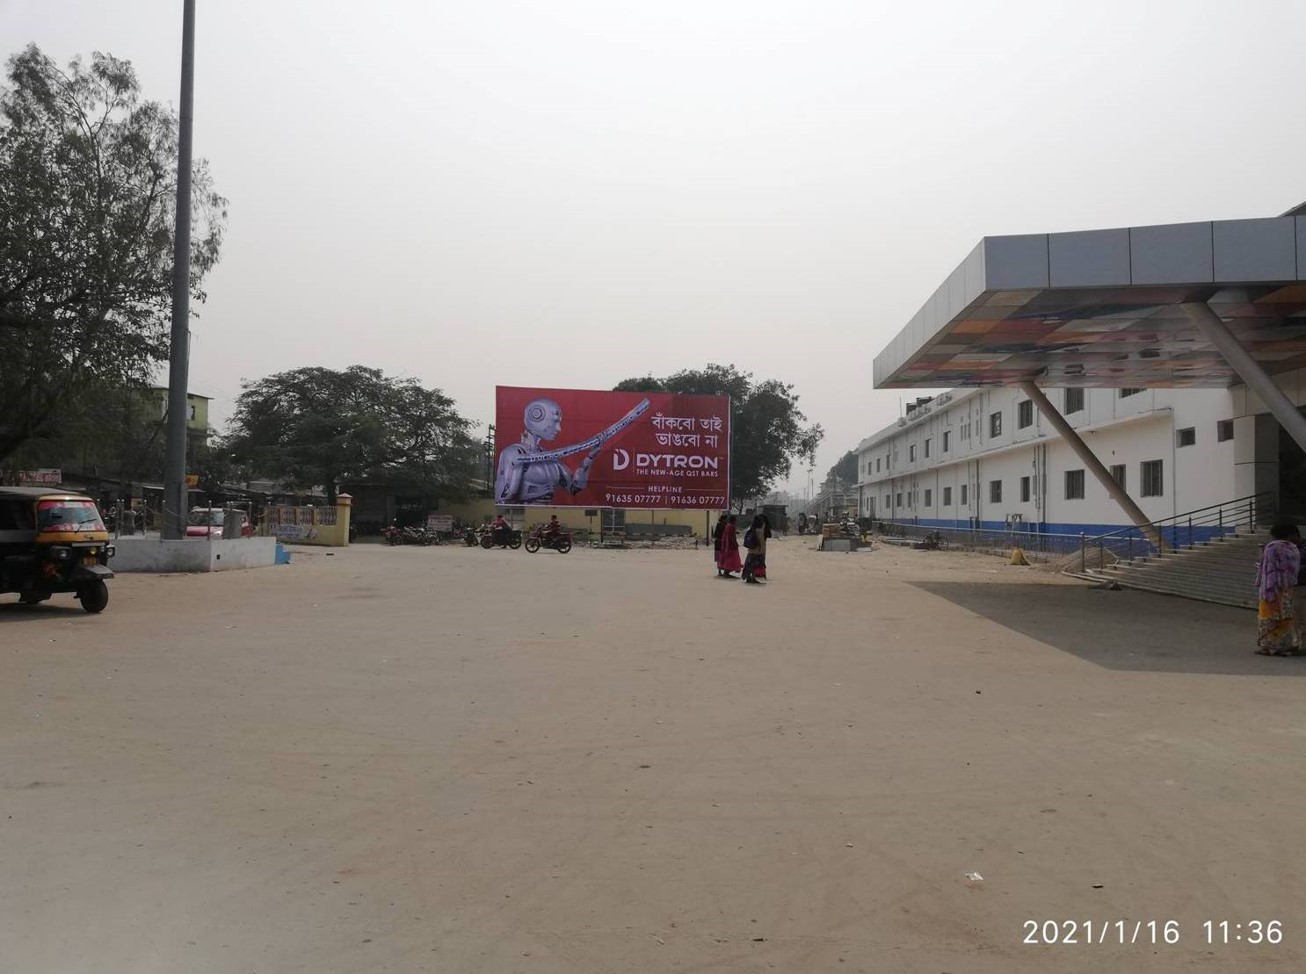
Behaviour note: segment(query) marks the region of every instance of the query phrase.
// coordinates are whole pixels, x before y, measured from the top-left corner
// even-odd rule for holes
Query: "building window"
[[[989,434],[991,438],[995,438],[1001,436],[1002,430],[1002,413],[999,411],[991,414],[989,418]]]
[[[889,494],[885,494],[884,497],[884,504],[886,509],[891,508],[891,498]]]
[[[1159,460],[1141,462],[1140,467],[1141,490],[1139,494],[1143,497],[1163,496],[1163,461]]]
[[[1028,475],[1020,478],[1020,500],[1026,503],[1030,501],[1031,491],[1031,479]]]
[[[952,503],[952,489],[950,486],[942,488],[942,507],[950,507]]]
[[[968,506],[968,484],[963,484],[960,488],[960,505],[964,507]]]
[[[916,447],[913,443],[913,445],[909,445],[909,462],[914,462],[916,458]]]
[[[881,471],[881,459],[877,457],[875,463],[875,469],[877,473]]]
[[[1126,479],[1126,466],[1122,464],[1118,465],[1112,465],[1110,468],[1110,473],[1113,480],[1119,485],[1122,490],[1127,490]]]
[[[942,435],[942,452],[947,453],[950,447],[950,431],[944,431]]]
[[[1195,428],[1190,427],[1188,428],[1180,429],[1176,431],[1176,442],[1178,447],[1184,447],[1194,445],[1196,440]]]
[[[1119,398],[1123,399],[1146,391],[1142,388],[1137,388],[1127,387],[1125,388],[1121,388],[1119,392]]]
[[[991,503],[1000,503],[1002,500],[1002,480],[994,480],[990,482],[989,499]]]
[[[1033,404],[1032,400],[1026,400],[1018,403],[1018,428],[1025,428],[1033,424]]]
[[[895,496],[895,506],[899,508],[903,506],[903,496],[902,492],[897,492]]]
[[[932,507],[932,489],[924,489],[924,507],[928,508]]]
[[[1070,414],[1084,410],[1085,395],[1083,388],[1071,388],[1065,390],[1064,407],[1064,414]]]
[[[1234,438],[1234,424],[1232,420],[1223,420],[1217,422],[1217,442],[1223,442]]]
[[[1078,470],[1065,471],[1065,496],[1066,500],[1075,499],[1085,499],[1085,472],[1082,468]]]
[[[196,406],[193,404],[189,404],[189,415],[188,417],[190,421],[195,421],[196,417]]]
[[[924,440],[923,449],[923,458],[929,458],[931,454],[931,439],[928,438]]]

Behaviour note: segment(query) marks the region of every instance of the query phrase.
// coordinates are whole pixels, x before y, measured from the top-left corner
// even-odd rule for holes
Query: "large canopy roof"
[[[1035,378],[1049,386],[1158,387],[1219,387],[1239,381],[1217,350],[1206,341],[1179,305],[1206,301],[1260,365],[1272,374],[1306,366],[1306,215],[1285,217],[984,238],[874,362],[874,385],[879,388],[932,388],[1008,384]]]

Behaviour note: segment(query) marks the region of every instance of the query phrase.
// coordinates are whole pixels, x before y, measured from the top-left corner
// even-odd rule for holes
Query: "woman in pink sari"
[[[1258,567],[1258,622],[1257,653],[1263,655],[1286,656],[1298,655],[1301,651],[1296,638],[1294,626],[1293,589],[1297,582],[1300,563],[1300,553],[1296,545],[1289,540],[1297,530],[1292,524],[1275,524],[1270,531],[1273,539],[1265,545]]]
[[[742,567],[736,531],[736,515],[729,515],[721,539],[721,545],[718,557],[717,566],[721,577],[735,578],[734,572],[739,572]]]

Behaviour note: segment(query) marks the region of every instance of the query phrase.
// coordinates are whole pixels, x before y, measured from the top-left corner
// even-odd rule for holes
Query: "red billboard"
[[[655,393],[501,387],[496,387],[495,500],[501,506],[541,505],[598,507],[724,509],[728,506],[730,477],[730,402],[728,397]]]

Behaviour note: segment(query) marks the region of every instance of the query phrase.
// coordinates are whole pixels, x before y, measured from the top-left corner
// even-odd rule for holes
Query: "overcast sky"
[[[209,159],[216,186],[230,201],[229,234],[194,331],[192,389],[214,396],[222,420],[244,380],[303,365],[372,365],[444,389],[474,421],[492,422],[495,384],[607,388],[624,377],[722,362],[794,384],[805,413],[827,430],[816,473],[898,414],[900,392],[871,390],[871,360],[983,235],[1276,215],[1306,198],[1306,89],[1301,68],[1306,6],[1301,0],[770,2],[407,0],[198,0],[195,153]],[[0,48],[6,55],[33,41],[59,62],[99,49],[133,61],[147,97],[177,103],[182,0],[0,0]],[[789,486],[803,491],[807,472],[795,470]]]

